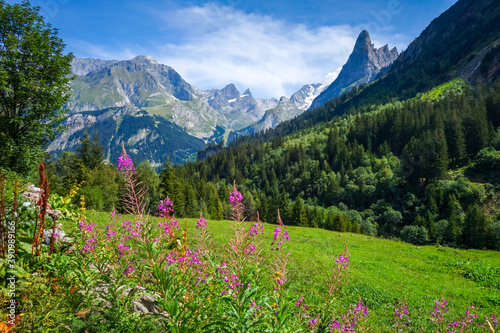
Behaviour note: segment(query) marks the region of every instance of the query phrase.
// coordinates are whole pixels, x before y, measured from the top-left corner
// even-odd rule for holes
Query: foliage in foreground
[[[225,244],[214,244],[207,228],[207,223],[200,215],[194,235],[189,235],[186,229],[181,231],[173,214],[172,202],[168,197],[157,206],[162,223],[153,223],[145,212],[144,192],[136,179],[135,170],[129,157],[124,153],[118,163],[128,187],[124,199],[124,208],[133,215],[134,219],[123,219],[113,210],[109,224],[102,228],[84,218],[79,223],[79,231],[75,239],[77,246],[70,254],[53,254],[44,269],[51,281],[47,286],[39,276],[33,276],[26,286],[27,292],[17,308],[25,315],[19,317],[14,329],[24,331],[58,331],[119,332],[142,331],[192,332],[325,332],[376,331],[378,327],[370,327],[370,310],[361,299],[343,312],[333,311],[340,296],[338,292],[349,269],[350,261],[347,246],[342,254],[335,258],[331,269],[326,270],[321,305],[312,307],[307,305],[307,295],[293,295],[290,291],[290,253],[285,246],[289,240],[288,231],[279,218],[269,247],[263,242],[264,228],[262,222],[245,223],[243,196],[234,186],[228,199],[233,219],[231,239]],[[429,316],[429,330],[456,332],[465,330],[494,332],[496,325],[495,313],[479,318],[473,304],[460,319],[447,316],[448,309],[446,299],[437,300]],[[413,326],[409,309],[405,300],[395,303],[393,329],[398,332],[425,329]],[[139,300],[147,303],[152,312],[140,308]],[[47,299],[58,300],[57,305],[45,301],[45,296],[53,296]]]

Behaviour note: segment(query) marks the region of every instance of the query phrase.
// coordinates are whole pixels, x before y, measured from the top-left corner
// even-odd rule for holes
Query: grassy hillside
[[[322,280],[333,265],[332,259],[342,253],[345,242],[349,249],[351,263],[349,272],[335,308],[338,313],[344,313],[349,304],[355,304],[360,296],[369,309],[372,328],[377,332],[385,332],[390,330],[392,326],[394,298],[407,299],[412,327],[416,330],[422,326],[429,327],[429,312],[433,309],[434,301],[444,297],[449,303],[450,312],[445,316],[450,321],[455,317],[463,314],[472,303],[480,309],[479,314],[488,315],[500,306],[500,253],[494,251],[460,250],[443,247],[429,246],[416,247],[410,244],[349,233],[341,233],[311,228],[287,227],[290,238],[287,248],[291,253],[291,292],[298,298],[301,294],[310,306],[320,305],[321,299],[320,295],[325,292]],[[226,244],[232,235],[230,221],[208,221],[208,229],[214,239],[218,243]],[[89,220],[103,227],[108,223],[110,214],[91,212],[87,214]],[[265,235],[264,246],[268,251],[276,225],[265,224]],[[193,234],[197,219],[179,219],[180,229],[186,227],[189,233]],[[151,217],[155,223],[160,220]]]

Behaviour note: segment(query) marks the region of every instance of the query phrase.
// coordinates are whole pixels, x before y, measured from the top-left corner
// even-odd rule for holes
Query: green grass
[[[342,254],[345,242],[349,249],[351,264],[335,310],[344,314],[349,304],[355,304],[360,296],[369,308],[371,317],[370,322],[375,331],[384,331],[390,329],[392,322],[394,298],[407,299],[413,327],[418,328],[428,325],[429,312],[433,309],[434,301],[443,297],[449,301],[450,312],[446,317],[451,321],[458,315],[462,316],[464,312],[472,303],[480,309],[480,319],[484,321],[484,314],[488,315],[494,310],[500,308],[500,252],[472,250],[464,250],[432,246],[416,246],[406,243],[380,239],[363,235],[333,232],[321,229],[294,227],[287,227],[291,239],[286,248],[292,252],[291,275],[291,292],[298,297],[301,293],[312,307],[321,303],[320,294],[326,292],[321,281],[333,265],[332,258]],[[209,221],[208,228],[215,242],[226,243],[231,237],[230,221]],[[109,220],[109,213],[87,212],[87,219],[103,227]],[[269,249],[275,225],[265,224],[265,248]],[[179,219],[179,228],[187,227],[188,232],[193,232],[197,219]]]
[[[163,117],[168,120],[172,117],[172,108],[173,104],[169,104],[171,105],[160,105],[149,107],[142,107],[141,109],[145,111],[149,114],[151,115],[155,115]]]
[[[467,86],[467,84],[462,78],[457,78],[438,86],[424,94],[420,96],[421,99],[427,101],[435,101],[441,99],[445,95],[450,93],[454,93],[460,95]]]

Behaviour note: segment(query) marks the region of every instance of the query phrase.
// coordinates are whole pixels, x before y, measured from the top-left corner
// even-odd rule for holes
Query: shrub
[[[423,245],[429,242],[429,237],[428,232],[426,228],[422,226],[409,225],[404,227],[401,232],[401,238],[403,241],[417,245]]]
[[[491,147],[489,147],[480,151],[477,155],[474,160],[474,165],[473,170],[478,172],[493,171],[500,171],[500,151],[497,150]]]

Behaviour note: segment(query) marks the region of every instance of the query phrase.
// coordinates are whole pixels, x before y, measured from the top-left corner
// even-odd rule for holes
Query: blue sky
[[[319,1],[301,0],[217,0],[209,2],[197,0],[183,1],[162,0],[120,1],[98,0],[32,0],[31,4],[40,6],[42,13],[53,26],[59,29],[60,35],[67,45],[67,51],[78,57],[126,60],[140,54],[151,55],[160,62],[173,67],[190,83],[202,89],[221,88],[232,81],[242,91],[249,87],[255,97],[272,97],[289,96],[305,83],[328,82],[334,79],[352,51],[356,37],[363,28],[370,32],[373,44],[378,47],[388,44],[402,50],[434,19],[456,2],[456,0],[326,0]],[[11,0],[7,3],[20,2]]]

